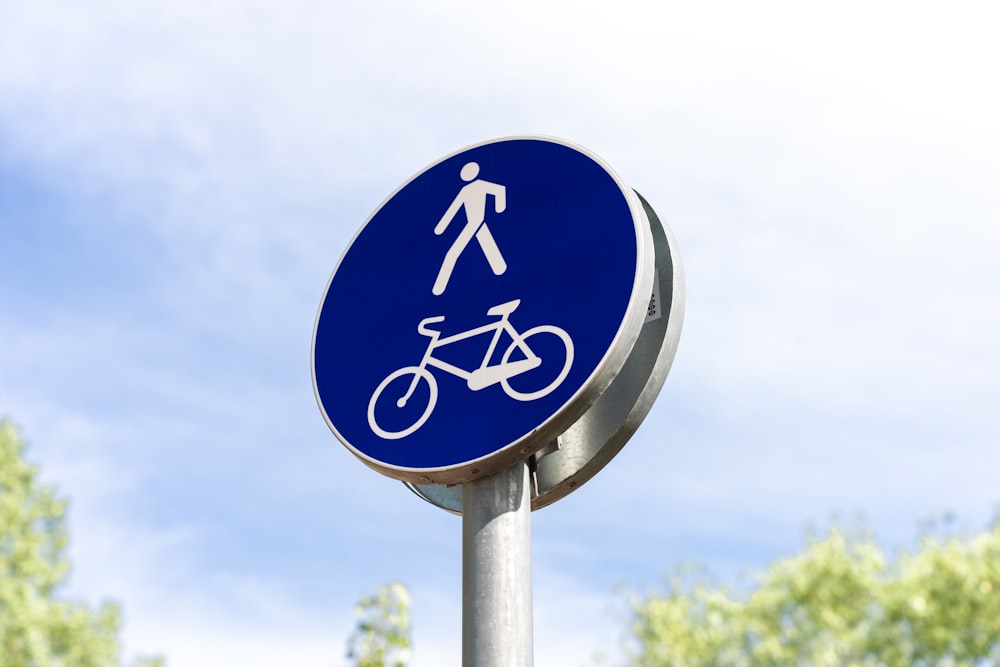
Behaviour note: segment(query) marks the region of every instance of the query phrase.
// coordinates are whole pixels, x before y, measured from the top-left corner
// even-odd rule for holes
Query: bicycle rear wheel
[[[515,350],[521,350],[522,354],[537,354],[528,343],[528,338],[535,337],[535,345],[543,349],[539,366],[529,371],[501,379],[503,390],[511,397],[521,401],[530,401],[546,396],[557,388],[567,376],[573,361],[573,345],[572,340],[566,331],[553,325],[541,325],[526,331],[519,339],[515,338],[504,352],[501,363],[505,365],[509,363]],[[563,355],[561,369],[553,376],[559,362],[559,354]],[[559,341],[546,341],[547,335],[554,335]],[[542,388],[534,389],[530,388],[544,382]],[[511,379],[516,379],[517,388],[511,385]]]

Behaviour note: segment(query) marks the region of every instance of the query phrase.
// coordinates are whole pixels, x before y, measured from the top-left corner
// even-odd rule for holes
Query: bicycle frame
[[[444,318],[429,318],[420,323],[418,330],[423,334],[429,336],[430,340],[419,365],[421,369],[431,366],[449,373],[467,381],[472,387],[475,374],[484,370],[499,368],[499,364],[490,366],[489,362],[495,353],[502,335],[505,331],[525,354],[528,360],[534,363],[538,358],[525,343],[522,336],[509,322],[509,312],[504,312],[498,321],[480,326],[469,330],[441,338],[441,331],[425,327],[428,323],[440,321]],[[479,367],[471,371],[462,368],[434,357],[433,351],[449,344],[491,332],[494,332]],[[418,376],[414,376],[406,393],[401,400],[405,403],[410,397],[417,386]],[[488,382],[475,388],[482,388],[493,382]]]

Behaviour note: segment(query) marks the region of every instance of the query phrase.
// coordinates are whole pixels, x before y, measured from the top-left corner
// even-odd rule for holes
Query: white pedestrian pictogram
[[[487,199],[490,194],[494,196],[494,211],[499,214],[506,209],[506,190],[504,186],[477,178],[480,168],[477,162],[469,162],[461,168],[460,177],[467,182],[434,228],[435,235],[441,235],[463,207],[468,221],[446,254],[432,289],[434,296],[443,294],[459,257],[475,236],[494,274],[501,275],[506,271],[507,265],[488,226],[485,224]]]

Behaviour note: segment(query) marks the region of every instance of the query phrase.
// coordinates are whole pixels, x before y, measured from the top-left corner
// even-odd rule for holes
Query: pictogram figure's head
[[[460,174],[461,178],[466,182],[470,182],[477,178],[480,169],[478,163],[474,162],[469,162],[462,167]]]

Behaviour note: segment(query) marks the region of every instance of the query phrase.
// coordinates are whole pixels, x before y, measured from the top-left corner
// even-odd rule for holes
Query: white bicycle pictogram
[[[573,361],[573,342],[566,331],[554,325],[540,325],[519,333],[509,321],[509,316],[521,303],[520,298],[489,308],[487,316],[501,318],[493,322],[442,338],[441,332],[428,326],[443,321],[445,316],[434,316],[423,319],[418,325],[418,332],[431,338],[419,364],[401,368],[389,374],[375,389],[369,402],[367,413],[368,423],[373,432],[384,439],[400,439],[412,434],[426,422],[437,404],[438,392],[437,381],[428,367],[437,368],[465,380],[470,391],[478,391],[499,383],[507,396],[520,401],[531,401],[546,396],[557,388],[567,376]],[[525,391],[512,386],[509,380],[541,366],[556,355],[549,355],[544,358],[534,352],[527,340],[545,334],[554,335],[562,344],[562,364],[558,374],[541,388]],[[491,332],[493,334],[479,367],[469,371],[433,356],[435,350],[453,343]],[[379,425],[376,418],[376,409],[404,408],[422,381],[427,383],[427,404],[413,423],[398,430],[389,430]],[[503,333],[512,340],[497,364],[491,362]],[[379,403],[395,380],[412,376],[401,395],[397,394],[398,386],[384,397],[391,401]],[[546,365],[550,372],[556,367],[550,363]]]

